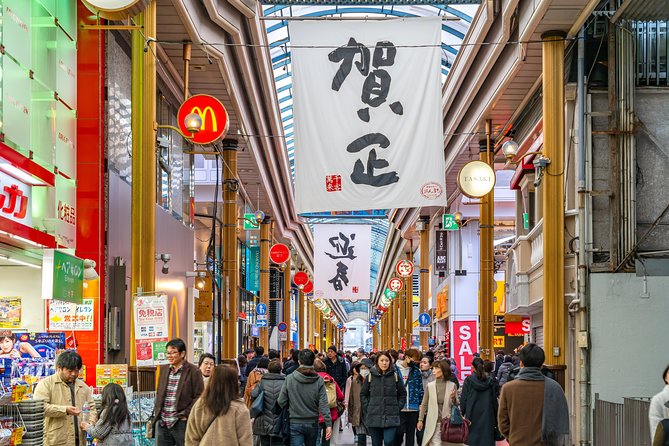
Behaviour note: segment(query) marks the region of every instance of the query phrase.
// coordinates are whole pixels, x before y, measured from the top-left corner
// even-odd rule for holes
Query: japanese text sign
[[[32,204],[31,197],[31,186],[28,185],[1,171],[0,172],[0,217],[15,221],[27,226],[32,226],[32,217],[31,208]]]
[[[73,330],[82,331],[94,331],[94,299],[83,299],[82,304],[78,304],[56,300],[49,300],[49,314],[48,329],[51,331],[69,331]]]
[[[478,337],[477,322],[474,320],[468,320],[464,321],[453,321],[453,347],[452,351],[459,374],[459,380],[463,380],[472,373],[472,368],[471,363],[473,359],[473,353],[478,352],[478,346],[477,335]]]
[[[443,147],[441,97],[441,21],[438,17],[376,22],[290,22],[292,51],[295,134],[295,184],[297,213],[368,210],[371,202],[377,209],[446,205]]]
[[[371,235],[371,226],[354,224],[348,225],[328,224],[314,225],[315,248],[314,253],[314,295],[319,298],[336,299],[349,299],[353,300],[370,298]]]
[[[153,296],[140,296],[136,298],[134,315],[135,321],[135,338],[138,340],[161,340],[166,339],[168,335],[167,304],[167,296],[163,295]]]
[[[435,236],[435,269],[434,267],[435,272],[444,272],[448,271],[448,260],[447,237],[447,230],[437,230]]]
[[[43,260],[42,291],[44,299],[54,299],[81,304],[83,296],[83,259],[74,256],[58,250],[48,249],[44,251]]]

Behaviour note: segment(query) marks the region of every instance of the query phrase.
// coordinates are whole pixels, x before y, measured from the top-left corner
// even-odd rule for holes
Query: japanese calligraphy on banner
[[[372,202],[377,209],[446,205],[443,147],[441,98],[441,18],[413,18],[372,22],[320,22],[298,21],[289,23],[292,49],[296,175],[295,182],[297,213],[368,210]]]
[[[93,299],[83,299],[82,304],[77,304],[53,299],[49,301],[49,314],[48,329],[51,331],[69,331],[73,330],[82,331],[94,331],[94,303]]]
[[[315,250],[314,255],[314,296],[327,299],[370,299],[371,234],[371,226],[354,224],[344,225],[330,224],[314,225]]]

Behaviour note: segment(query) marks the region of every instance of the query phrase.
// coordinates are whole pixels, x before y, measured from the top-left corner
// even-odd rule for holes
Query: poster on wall
[[[17,333],[13,334],[16,340],[12,349],[20,353],[20,357],[29,358],[40,357],[50,359],[55,359],[57,353],[65,348],[65,333],[61,332],[33,332],[29,333]],[[5,354],[4,343],[3,341],[2,355],[1,356]],[[16,355],[15,352],[10,354]]]
[[[49,300],[49,309],[48,330],[53,331],[94,331],[94,299],[83,299],[82,304],[77,304],[69,302],[54,300]]]
[[[0,328],[17,328],[21,327],[21,314],[22,304],[21,297],[16,296],[12,297],[0,297]]]
[[[453,347],[452,352],[455,360],[459,375],[459,380],[463,380],[472,373],[472,368],[471,364],[473,359],[473,353],[478,352],[478,346],[477,335],[478,333],[476,320],[453,321]]]
[[[168,331],[168,322],[167,295],[147,295],[136,297],[134,313],[136,348],[136,358],[138,366],[147,366],[154,365],[154,343],[162,341],[167,341]]]

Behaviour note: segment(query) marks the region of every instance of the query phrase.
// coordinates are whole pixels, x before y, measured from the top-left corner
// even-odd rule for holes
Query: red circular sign
[[[409,277],[413,274],[414,268],[414,266],[412,262],[408,260],[402,260],[397,263],[396,267],[396,271],[399,276],[404,277]]]
[[[295,274],[293,278],[293,283],[301,289],[303,289],[305,285],[309,282],[309,278],[306,272],[300,271]]]
[[[269,255],[272,262],[279,264],[283,264],[287,262],[290,257],[290,253],[289,249],[285,244],[277,243],[271,247]]]
[[[304,294],[308,294],[312,292],[314,287],[312,282],[310,281],[308,281],[304,286],[302,290],[302,291]]]
[[[229,127],[229,119],[227,111],[221,102],[213,96],[201,94],[192,96],[181,105],[178,112],[177,119],[180,130],[186,135],[191,135],[190,131],[185,126],[185,120],[186,116],[192,113],[198,114],[202,121],[202,125],[199,132],[195,133],[191,141],[196,144],[209,144],[225,136]]]
[[[403,286],[403,282],[402,280],[397,278],[394,278],[389,281],[388,286],[389,289],[394,292],[398,292],[402,290]]]

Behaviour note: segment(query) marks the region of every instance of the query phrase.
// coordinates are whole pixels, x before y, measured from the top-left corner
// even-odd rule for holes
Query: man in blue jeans
[[[278,404],[282,407],[289,406],[291,446],[316,446],[319,428],[319,414],[323,416],[326,429],[326,439],[330,439],[332,435],[332,422],[324,382],[322,378],[315,372],[313,366],[316,355],[310,350],[306,349],[299,352],[298,359],[300,367],[287,377],[278,398]]]

